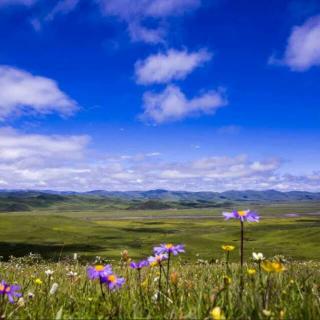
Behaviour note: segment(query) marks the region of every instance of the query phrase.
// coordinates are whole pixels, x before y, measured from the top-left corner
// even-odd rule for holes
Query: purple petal
[[[223,212],[223,216],[225,217],[225,220],[228,220],[232,218],[237,218],[237,213],[235,212]]]

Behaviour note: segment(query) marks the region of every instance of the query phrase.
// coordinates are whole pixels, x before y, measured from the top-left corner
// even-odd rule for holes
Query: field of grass
[[[3,319],[186,319],[212,319],[216,320],[231,319],[320,319],[320,313],[320,216],[318,203],[284,204],[257,206],[262,220],[258,223],[245,223],[244,245],[245,263],[242,269],[239,263],[240,221],[225,221],[222,216],[223,209],[137,211],[129,210],[65,210],[54,209],[0,214],[0,251],[4,258],[0,263],[1,282],[0,287],[0,314]],[[153,253],[151,248],[161,243],[184,243],[186,252],[171,258],[170,270],[166,259],[156,266],[149,265],[138,271],[130,268],[130,261],[149,257]],[[111,264],[114,273],[126,282],[116,290],[110,290],[107,276],[89,279],[87,275],[88,266]],[[269,263],[253,261],[252,251],[262,252]],[[8,302],[13,285],[19,285],[20,298],[16,296],[13,303]],[[227,253],[220,248],[224,244],[233,245],[236,249],[231,252],[227,263]],[[37,255],[25,255],[31,251],[42,255],[46,260]],[[119,254],[127,249],[126,254]]]
[[[185,263],[182,255],[172,261],[170,270],[167,274],[167,262],[162,262],[162,266],[146,267],[139,272],[129,267],[129,261],[113,261],[113,272],[119,277],[124,277],[126,283],[120,288],[111,291],[106,283],[99,284],[99,279],[89,280],[86,274],[87,266],[74,261],[63,261],[52,263],[36,260],[32,257],[16,259],[0,264],[1,277],[9,284],[19,284],[22,297],[16,297],[14,303],[9,303],[6,293],[1,295],[0,310],[2,319],[167,319],[212,319],[216,320],[231,319],[298,319],[320,319],[320,264],[316,262],[303,262],[281,263],[281,272],[268,272],[250,260],[241,273],[238,263],[227,264],[221,263],[195,262]],[[45,273],[49,269],[51,276]],[[167,286],[167,275],[169,280]]]
[[[7,257],[10,255],[23,256],[31,251],[40,253],[46,257],[58,258],[65,255],[70,255],[76,252],[84,258],[98,255],[112,259],[117,258],[121,250],[128,249],[131,255],[136,258],[142,257],[148,253],[148,248],[154,244],[164,242],[185,243],[188,248],[186,259],[221,259],[222,252],[220,248],[223,243],[231,243],[238,247],[239,237],[239,224],[235,221],[224,221],[221,215],[223,209],[199,209],[177,210],[139,211],[127,210],[62,210],[62,208],[53,208],[49,210],[42,210],[20,213],[0,213],[0,255]],[[252,208],[257,209],[261,216],[261,222],[257,224],[246,224],[246,243],[245,252],[248,256],[252,250],[262,251],[268,256],[279,254],[298,260],[320,260],[320,249],[317,244],[320,240],[320,204],[312,202],[260,205],[251,205]],[[293,213],[298,216],[289,216]]]

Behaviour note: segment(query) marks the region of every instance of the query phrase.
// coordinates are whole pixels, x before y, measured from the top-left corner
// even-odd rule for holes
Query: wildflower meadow
[[[246,244],[246,227],[248,223],[262,223],[258,213],[250,210],[236,211],[223,213],[225,219],[236,219],[239,223],[239,239],[232,243],[226,243],[220,247],[224,258],[218,261],[198,260],[185,260],[184,255],[188,249],[184,244],[162,243],[150,248],[150,255],[141,260],[135,260],[130,257],[130,252],[124,249],[119,255],[119,259],[113,261],[99,257],[89,263],[80,262],[77,254],[54,263],[43,259],[35,253],[19,258],[11,257],[9,261],[0,263],[0,313],[2,319],[212,319],[216,320],[229,319],[320,319],[320,263],[313,261],[288,261],[282,256],[265,256],[262,249],[258,252],[252,252],[250,259],[245,259],[244,252]]]

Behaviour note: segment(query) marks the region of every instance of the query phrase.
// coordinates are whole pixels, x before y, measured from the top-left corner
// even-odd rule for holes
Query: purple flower
[[[149,266],[149,262],[146,260],[142,260],[138,262],[137,263],[133,261],[130,263],[130,267],[133,269],[139,269],[139,270],[143,268],[144,267],[145,267]]]
[[[107,277],[103,278],[103,282],[107,284],[110,290],[115,290],[121,288],[125,282],[125,280],[124,278],[120,278],[118,277],[114,274],[109,274]]]
[[[19,292],[15,292],[20,290],[20,286],[15,285],[11,285],[7,284],[4,280],[0,283],[0,294],[5,295],[7,295],[8,298],[10,303],[14,303],[14,297],[20,297],[23,295]]]
[[[180,253],[181,253],[185,252],[184,247],[185,246],[180,244],[178,245],[174,245],[170,243],[166,244],[161,244],[160,246],[154,247],[154,253],[158,255],[161,254],[170,254],[177,255]]]
[[[96,279],[100,279],[105,278],[109,275],[112,274],[112,269],[111,265],[97,265],[95,266],[89,266],[87,270],[87,274],[89,279],[93,280]]]
[[[148,261],[150,266],[154,266],[158,265],[164,260],[168,259],[168,255],[166,254],[160,254],[158,255],[152,256],[148,258]]]
[[[225,218],[225,220],[228,220],[232,218],[237,219],[238,219],[242,222],[246,221],[245,220],[249,222],[259,222],[260,217],[258,215],[256,212],[250,210],[246,210],[240,211],[235,210],[232,212],[224,212],[223,215]]]

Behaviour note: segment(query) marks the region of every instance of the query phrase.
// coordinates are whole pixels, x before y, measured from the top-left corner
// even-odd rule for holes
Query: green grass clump
[[[166,262],[164,262],[159,296],[159,266],[142,268],[140,281],[137,270],[129,269],[129,261],[112,261],[114,273],[127,279],[125,285],[118,290],[110,291],[105,285],[101,288],[98,280],[88,280],[86,272],[88,265],[81,264],[77,261],[67,260],[56,263],[38,260],[33,256],[24,258],[13,258],[9,261],[0,263],[0,278],[11,284],[18,283],[21,287],[22,298],[11,305],[5,296],[1,296],[0,308],[1,318],[6,319],[157,319],[210,319],[212,309],[219,307],[227,319],[320,319],[320,262],[285,262],[285,271],[277,273],[269,273],[263,270],[259,271],[258,265],[251,262],[244,266],[243,275],[243,286],[241,290],[241,273],[239,264],[210,263],[206,260],[187,262],[181,256],[174,258],[169,275],[169,284],[167,289],[166,280]],[[50,294],[53,283],[59,284],[56,292]],[[246,269],[255,269],[256,273],[250,276]],[[46,275],[45,270],[53,270],[52,276]]]

